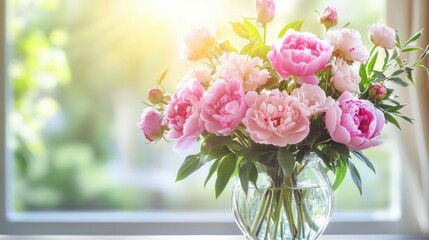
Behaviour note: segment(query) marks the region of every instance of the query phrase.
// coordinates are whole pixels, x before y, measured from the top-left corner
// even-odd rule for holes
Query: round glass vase
[[[249,184],[247,196],[242,187],[238,178],[233,189],[232,200],[232,208],[237,224],[248,240],[263,239],[305,239],[309,240],[316,239],[320,236],[328,224],[333,211],[334,196],[330,182],[323,168],[320,164],[319,158],[314,154],[309,154],[304,157],[302,163],[297,163],[291,177],[287,179],[274,179],[264,171],[259,170],[258,180],[256,186]]]

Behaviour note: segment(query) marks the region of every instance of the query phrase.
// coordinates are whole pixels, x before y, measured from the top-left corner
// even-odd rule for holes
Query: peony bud
[[[382,85],[380,83],[376,83],[372,85],[371,86],[369,90],[369,95],[371,99],[373,99],[378,102],[382,101],[386,97],[387,93],[387,89]]]
[[[338,21],[337,12],[335,8],[327,7],[326,7],[319,19],[320,23],[324,25],[326,29],[328,29],[336,25]]]
[[[150,89],[147,95],[148,97],[149,102],[153,104],[158,104],[163,103],[164,98],[164,94],[163,93],[160,89],[154,88],[155,89]]]
[[[275,15],[275,5],[274,0],[256,0],[256,4],[257,20],[260,23],[264,24],[268,23],[272,21]]]
[[[143,110],[143,112],[141,116],[141,121],[142,122],[138,123],[138,126],[149,141],[154,141],[160,138],[163,134],[166,129],[166,127],[163,123],[159,112],[152,108],[148,108]]]

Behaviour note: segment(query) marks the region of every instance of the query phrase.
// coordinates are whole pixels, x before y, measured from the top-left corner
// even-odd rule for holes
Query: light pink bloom
[[[330,80],[330,81],[333,85],[333,87],[341,92],[349,91],[348,92],[354,93],[359,91],[359,84],[361,80],[357,70],[353,65],[349,65],[347,62],[340,58],[337,58],[335,64],[332,64],[332,68],[331,70],[332,76]]]
[[[320,23],[322,23],[327,29],[331,27],[336,25],[338,21],[337,12],[335,8],[327,7],[326,7],[319,19]]]
[[[361,39],[361,36],[359,32],[353,29],[343,28],[339,30],[334,30],[328,31],[326,35],[326,39],[334,48],[334,55],[341,57],[349,61],[357,61],[362,63],[366,61],[368,57],[368,52],[363,43]]]
[[[168,137],[175,140],[178,140],[175,147],[176,150],[188,150],[193,144],[204,130],[204,123],[200,118],[200,111],[201,99],[204,93],[204,89],[198,80],[194,79],[178,90],[173,96],[165,111],[167,124],[170,130],[168,133]]]
[[[263,24],[264,24],[268,23],[272,21],[275,15],[275,5],[274,0],[256,0],[256,7],[257,17],[257,21]]]
[[[243,121],[250,134],[251,139],[258,143],[267,144],[283,147],[289,144],[295,144],[303,140],[308,134],[310,130],[310,125],[309,120],[301,108],[301,104],[297,98],[293,96],[289,96],[284,92],[280,92],[276,90],[268,94],[257,95],[253,92],[246,93],[246,103],[251,105],[250,106]]]
[[[214,46],[216,42],[215,35],[215,28],[210,26],[209,27],[201,26],[202,27],[195,28],[191,31],[185,34],[182,38],[182,51],[181,56],[186,58],[191,61],[196,61],[203,58],[207,56],[207,52],[211,50]]]
[[[363,150],[373,146],[377,146],[383,143],[383,141],[377,138],[383,128],[385,120],[382,112],[374,107],[372,103],[366,100],[355,99],[350,92],[344,92],[340,97],[334,106],[328,109],[326,113],[325,123],[329,133],[333,140],[346,145],[353,150]]]
[[[306,116],[308,116],[324,112],[336,102],[330,97],[327,97],[325,91],[317,85],[308,84],[304,84],[299,88],[293,89],[292,95],[299,99],[302,108]]]
[[[245,91],[251,91],[255,90],[259,86],[265,84],[267,80],[270,76],[266,69],[260,69],[263,65],[263,61],[259,57],[249,58],[248,56],[242,55],[232,52],[233,53],[223,54],[219,59],[220,64],[217,66],[216,70],[219,78],[223,79],[236,78],[241,80]]]
[[[216,80],[212,86],[204,94],[202,100],[201,117],[205,123],[206,130],[211,133],[226,134],[231,132],[242,122],[247,110],[247,106],[244,100],[245,93],[241,84],[240,80],[233,78],[226,80],[220,79]]]
[[[327,63],[330,59],[332,52],[332,47],[325,41],[318,39],[314,34],[297,32],[290,28],[286,33],[283,38],[276,40],[272,46],[272,50],[268,54],[268,58],[276,70],[283,79],[288,79],[290,75],[297,76],[300,84],[306,83],[311,84],[317,84],[318,80],[314,73],[325,68]]]
[[[396,32],[391,28],[385,25],[380,23],[376,23],[369,26],[370,39],[374,44],[383,48],[390,49],[394,49],[396,45],[396,41],[395,40],[396,36]]]
[[[146,138],[150,141],[154,141],[158,139],[163,135],[165,128],[164,124],[163,123],[159,112],[152,108],[145,108],[141,116],[141,121],[142,122],[138,123],[138,126],[141,130]]]
[[[182,83],[185,83],[190,81],[193,79],[197,79],[203,86],[207,86],[210,84],[211,78],[211,72],[210,70],[205,68],[200,68],[202,69],[193,69],[186,73],[182,80]]]

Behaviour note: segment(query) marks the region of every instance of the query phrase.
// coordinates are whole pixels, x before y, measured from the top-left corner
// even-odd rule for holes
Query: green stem
[[[275,215],[274,218],[275,224],[274,231],[272,239],[276,239],[277,237],[278,228],[280,220],[280,216],[281,210],[283,204],[284,194],[283,195],[284,188],[281,188],[280,193],[279,199],[276,205]]]
[[[266,25],[267,27],[266,23],[264,24],[263,25],[263,42],[265,46],[266,43]]]
[[[291,192],[290,188],[286,187],[284,192],[285,196],[284,207],[289,225],[289,226],[293,239],[296,238],[297,234],[297,230],[294,223],[294,218],[292,208],[292,199]],[[288,184],[285,185],[288,186]]]
[[[269,189],[267,189],[264,194],[261,202],[258,209],[257,214],[252,224],[250,231],[251,234],[257,236],[260,228],[261,222],[261,218],[263,219],[264,212],[265,212],[267,207],[266,205],[267,199],[270,199],[271,194]],[[271,200],[267,200],[269,201]]]
[[[272,214],[272,212],[274,207],[274,203],[276,198],[274,195],[274,191],[275,191],[274,189],[272,193],[271,202],[269,204],[269,211],[268,215],[265,215],[266,219],[266,228],[264,238],[264,240],[267,239],[269,231],[270,231],[270,222]]]

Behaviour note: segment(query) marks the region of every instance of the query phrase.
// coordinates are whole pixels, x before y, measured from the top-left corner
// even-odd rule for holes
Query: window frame
[[[201,235],[222,235],[241,234],[235,222],[230,217],[218,217],[224,214],[202,213],[195,213],[191,218],[183,220],[182,216],[189,213],[180,213],[174,216],[167,216],[168,214],[155,220],[142,217],[142,213],[118,212],[78,212],[68,213],[54,212],[36,213],[30,217],[22,215],[8,215],[8,210],[11,203],[10,198],[5,197],[9,191],[11,172],[12,153],[8,152],[7,139],[9,128],[7,124],[7,114],[10,107],[7,103],[11,96],[10,91],[11,87],[7,76],[8,56],[10,56],[10,46],[6,38],[6,27],[7,5],[6,1],[0,1],[0,55],[0,70],[3,86],[0,92],[0,109],[1,113],[0,128],[0,152],[2,156],[0,162],[0,234],[21,235],[31,234],[36,235],[42,234],[79,235],[85,234],[90,235],[168,235],[172,234]],[[388,221],[384,220],[380,221],[376,220],[368,221],[357,213],[355,220],[342,216],[334,216],[326,229],[325,234],[398,234],[415,233],[411,225],[405,215],[397,216],[397,220]],[[402,194],[399,200],[400,208],[404,211],[411,205]],[[209,221],[209,216],[217,216],[217,221]],[[400,178],[400,187],[404,185],[402,178]]]

